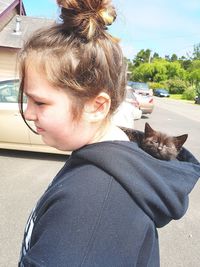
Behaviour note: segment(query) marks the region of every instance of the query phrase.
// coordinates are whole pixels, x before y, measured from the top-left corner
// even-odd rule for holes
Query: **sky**
[[[200,44],[200,0],[138,0],[112,0],[113,3],[116,8],[118,16],[113,25],[109,27],[109,32],[120,39],[124,55],[129,59],[133,59],[138,52],[143,49],[150,49],[152,53],[158,53],[161,57],[170,56],[175,53],[180,57],[183,56],[191,56],[194,49],[194,45]],[[36,16],[54,19],[58,17],[59,12],[55,0],[41,0],[38,6],[38,1],[32,0],[23,0],[24,5],[28,16]]]

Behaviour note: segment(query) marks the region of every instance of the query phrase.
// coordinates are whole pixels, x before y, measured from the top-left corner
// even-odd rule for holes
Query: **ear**
[[[189,134],[185,134],[183,135],[174,137],[174,142],[177,149],[179,151],[187,139],[188,135]]]
[[[148,123],[146,121],[145,126],[145,131],[144,129],[145,136],[146,138],[152,136],[154,133],[154,131]]]
[[[93,99],[86,102],[84,106],[83,114],[83,118],[89,122],[97,122],[105,119],[109,113],[111,102],[110,96],[106,93],[105,92],[101,92]]]

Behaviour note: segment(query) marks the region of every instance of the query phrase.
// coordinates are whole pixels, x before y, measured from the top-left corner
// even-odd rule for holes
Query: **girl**
[[[124,132],[112,124],[112,115],[124,98],[126,81],[126,67],[117,39],[111,36],[105,29],[116,19],[116,12],[109,0],[57,0],[61,10],[61,23],[35,33],[25,45],[20,54],[20,69],[21,76],[20,95],[21,113],[26,123],[33,121],[36,127],[35,132],[40,135],[46,144],[64,151],[69,150],[73,151],[66,163],[54,179],[35,207],[26,225],[19,266],[37,266],[68,267],[83,266],[91,267],[98,266],[107,267],[130,266],[159,266],[159,253],[157,227],[162,227],[173,219],[177,219],[183,216],[188,206],[188,195],[200,176],[200,163],[187,151],[183,149],[183,161],[160,161],[143,152],[135,143],[129,141]],[[24,93],[28,98],[27,108],[23,112],[23,97]]]

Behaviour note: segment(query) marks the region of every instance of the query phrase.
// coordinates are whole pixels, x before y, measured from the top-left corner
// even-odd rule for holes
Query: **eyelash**
[[[35,104],[39,106],[44,105],[44,103],[42,102],[35,101]]]

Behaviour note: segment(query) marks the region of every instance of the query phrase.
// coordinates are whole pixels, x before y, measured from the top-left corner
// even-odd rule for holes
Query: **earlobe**
[[[106,93],[104,92],[102,92],[93,99],[89,101],[85,104],[83,114],[83,118],[89,122],[97,122],[105,119],[109,113],[111,102],[110,96]]]

